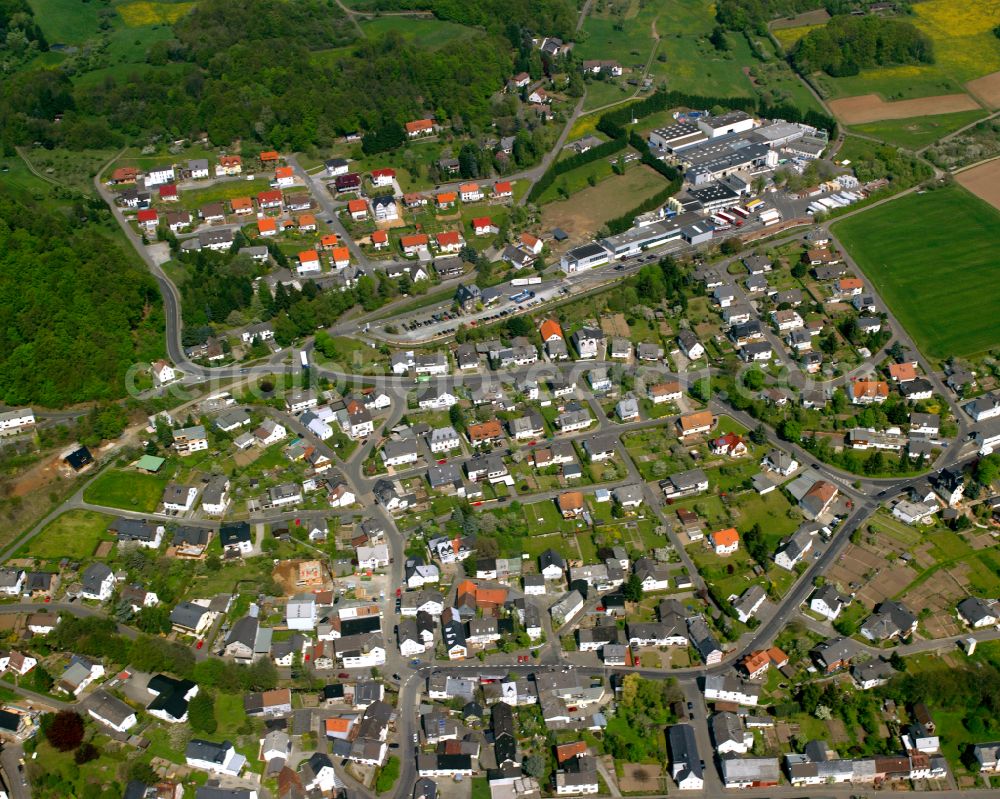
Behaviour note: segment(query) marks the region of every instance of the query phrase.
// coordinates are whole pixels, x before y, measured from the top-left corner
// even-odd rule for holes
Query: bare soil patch
[[[879,602],[900,592],[916,578],[916,572],[909,567],[895,562],[891,564],[883,555],[853,544],[849,544],[840,559],[830,570],[829,579],[849,590],[857,590],[859,599],[863,605],[870,608]]]
[[[980,107],[970,95],[962,94],[942,95],[891,102],[887,102],[876,94],[866,94],[829,101],[830,108],[843,123],[850,125],[895,119],[902,119],[975,110]]]
[[[955,178],[958,183],[981,199],[1000,210],[1000,158],[955,174]]]
[[[660,766],[652,764],[644,764],[624,763],[622,767],[622,775],[619,779],[619,787],[622,793],[633,793],[654,794],[663,790],[663,772]]]
[[[997,71],[965,83],[965,88],[974,96],[990,108],[1000,108],[1000,71]]]
[[[560,227],[568,234],[567,247],[593,238],[593,231],[600,229],[606,222],[655,194],[666,186],[665,179],[648,167],[643,165],[627,170],[624,175],[610,177],[593,186],[573,194],[569,199],[545,204],[542,213],[542,226],[545,230]]]
[[[830,15],[824,8],[811,11],[805,12],[793,17],[777,20],[770,24],[771,29],[781,29],[792,28],[810,25],[816,25],[823,24],[829,20]]]

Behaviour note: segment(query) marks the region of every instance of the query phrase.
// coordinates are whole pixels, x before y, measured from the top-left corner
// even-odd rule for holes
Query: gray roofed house
[[[777,758],[755,757],[740,757],[733,756],[720,758],[720,768],[725,787],[730,788],[777,785],[780,780],[780,770]]]
[[[431,465],[428,469],[428,481],[431,488],[435,490],[450,489],[461,489],[463,481],[461,470],[457,464],[453,463]]]
[[[692,643],[706,665],[720,662],[723,653],[715,637],[712,633],[705,619],[700,615],[687,619],[688,631]]]
[[[615,502],[625,508],[632,508],[637,507],[643,503],[643,494],[642,487],[637,484],[630,484],[617,487],[612,492]]]
[[[831,673],[847,666],[857,654],[860,648],[858,644],[850,638],[837,637],[820,643],[811,652],[812,657],[827,673]]]
[[[851,674],[857,684],[863,691],[886,684],[896,672],[888,662],[879,658],[874,658],[860,664],[856,664],[851,667]]]
[[[81,575],[82,594],[86,598],[105,600],[110,596],[109,583],[113,588],[114,578],[112,571],[105,563],[96,562],[89,565]]]
[[[996,607],[977,597],[967,597],[958,603],[957,610],[962,619],[971,627],[976,628],[988,626],[995,624],[998,616],[998,611]]]
[[[86,700],[88,713],[93,717],[119,731],[123,731],[136,724],[135,711],[127,704],[103,689],[99,689]]]
[[[908,609],[898,602],[887,600],[876,606],[875,612],[864,621],[859,630],[864,637],[877,642],[885,641],[898,637],[908,637],[917,627],[917,618]]]
[[[766,594],[762,586],[756,584],[751,586],[736,600],[731,603],[740,621],[745,623],[755,615],[766,598]]]
[[[702,761],[698,751],[694,728],[688,724],[677,724],[670,727],[667,734],[670,753],[671,769],[671,775],[681,789],[701,789],[703,785],[703,778]]]
[[[205,617],[210,611],[208,607],[188,601],[182,601],[175,606],[170,614],[170,620],[173,626],[179,630],[193,632],[200,630]]]

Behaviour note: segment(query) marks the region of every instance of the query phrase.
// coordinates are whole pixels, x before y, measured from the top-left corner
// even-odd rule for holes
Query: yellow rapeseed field
[[[1000,40],[991,32],[1000,22],[1000,0],[929,0],[914,4],[915,24],[929,35],[934,41],[937,66],[944,72],[961,82],[1000,70]]]
[[[126,4],[118,6],[117,9],[126,25],[130,27],[141,27],[162,24],[172,24],[189,12],[194,7],[194,2],[180,2],[176,3],[154,2],[147,0],[136,0]]]
[[[772,33],[786,51],[790,50],[798,40],[804,36],[812,30],[824,26],[822,25],[804,25],[790,28],[777,28],[772,30]]]

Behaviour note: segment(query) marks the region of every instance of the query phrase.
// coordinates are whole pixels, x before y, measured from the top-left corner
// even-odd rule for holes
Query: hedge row
[[[554,182],[558,176],[587,164],[613,155],[627,146],[627,137],[623,134],[586,151],[556,162],[552,165],[534,185],[528,197],[528,201],[534,201],[544,193]]]
[[[658,91],[641,101],[604,114],[596,127],[613,138],[622,134],[633,118],[638,119],[675,107],[702,109],[718,106],[743,111],[767,118],[781,118],[794,122],[801,122],[826,130],[832,139],[837,130],[836,121],[826,114],[814,110],[802,111],[794,105],[771,105],[761,102],[759,98],[743,97],[720,97],[697,95],[674,91]]]
[[[658,207],[681,188],[682,178],[677,170],[652,156],[646,143],[635,131],[629,132],[625,126],[635,120],[675,107],[706,108],[717,106],[743,111],[767,118],[782,118],[792,122],[800,122],[826,130],[831,139],[837,132],[836,120],[827,115],[813,110],[803,111],[792,105],[771,105],[760,102],[759,98],[743,97],[716,97],[690,94],[676,91],[658,91],[643,100],[603,114],[596,127],[611,140],[585,152],[553,164],[532,188],[527,200],[534,201],[548,189],[559,175],[599,159],[610,156],[630,145],[642,154],[642,162],[654,169],[670,181],[670,186],[628,212],[610,221],[608,227],[612,234],[622,232],[630,227],[635,216]]]

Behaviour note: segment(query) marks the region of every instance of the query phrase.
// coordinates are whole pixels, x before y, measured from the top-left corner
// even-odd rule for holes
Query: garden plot
[[[852,543],[845,550],[837,562],[831,569],[828,576],[830,580],[846,589],[858,586],[858,599],[868,607],[872,607],[888,597],[894,596],[906,588],[917,576],[916,572],[908,566],[897,563],[890,563],[884,555]]]

